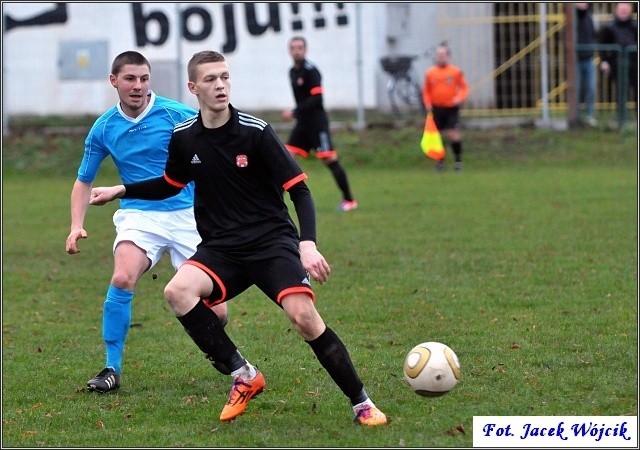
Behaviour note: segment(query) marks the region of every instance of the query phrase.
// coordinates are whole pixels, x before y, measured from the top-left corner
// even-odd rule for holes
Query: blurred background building
[[[567,74],[567,3],[505,2],[481,3],[152,3],[3,3],[3,115],[65,115],[98,114],[115,103],[117,96],[107,81],[112,59],[123,50],[139,50],[152,64],[152,88],[158,93],[197,106],[195,99],[186,89],[186,64],[193,53],[205,49],[219,50],[227,56],[232,72],[232,104],[248,111],[281,110],[294,104],[288,81],[289,58],[286,41],[294,35],[304,35],[309,43],[308,58],[319,66],[323,76],[326,108],[331,109],[388,111],[390,106],[386,88],[388,77],[379,60],[388,55],[417,55],[410,70],[420,85],[425,69],[433,63],[431,56],[436,45],[445,40],[452,50],[454,63],[463,69],[470,86],[470,95],[464,109],[463,117],[537,117],[567,113]],[[599,74],[596,104],[598,111],[616,111],[615,99],[606,97],[605,82]],[[600,25],[611,20],[614,2],[592,3],[595,21]]]

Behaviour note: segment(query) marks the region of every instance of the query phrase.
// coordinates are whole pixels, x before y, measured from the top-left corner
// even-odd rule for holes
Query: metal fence
[[[615,111],[615,116],[618,124],[625,124],[629,118],[629,111],[633,109],[637,109],[637,92],[638,86],[632,86],[629,78],[630,72],[630,61],[638,58],[637,51],[637,45],[633,45],[625,47],[615,44],[593,44],[589,45],[584,44],[580,45],[576,45],[576,51],[587,50],[594,50],[597,54],[601,52],[610,52],[616,54],[616,69],[612,72],[616,72],[616,80],[610,79],[610,76],[606,74],[601,74],[600,81],[597,85],[595,102],[597,110],[604,111]],[[593,60],[597,68],[601,58],[597,57]],[[636,99],[631,99],[633,95]],[[629,92],[633,89],[633,93]]]
[[[495,2],[492,15],[443,19],[439,25],[447,34],[456,36],[454,44],[458,49],[471,49],[462,53],[457,51],[458,58],[454,63],[464,68],[485,65],[486,58],[493,58],[493,68],[490,72],[468,78],[471,96],[462,113],[467,118],[500,117],[522,117],[542,118],[546,115],[560,119],[567,119],[571,96],[568,97],[567,68],[566,25],[566,6],[573,7],[571,3]],[[633,55],[637,60],[637,45],[624,48],[617,46],[611,47],[598,44],[593,47],[596,51],[595,64],[600,65],[599,51],[610,50],[618,54],[618,79],[611,83],[606,74],[597,70],[596,105],[596,114],[614,119],[621,125],[633,118],[637,119],[637,107],[629,95],[629,87],[637,90],[637,86],[630,86],[628,75],[628,58]],[[476,35],[470,31],[479,24],[491,25],[493,29],[493,54],[473,52],[478,47]],[[614,3],[594,1],[591,5],[597,28],[604,26],[613,20]],[[490,102],[475,102],[470,98],[480,90],[494,90]]]

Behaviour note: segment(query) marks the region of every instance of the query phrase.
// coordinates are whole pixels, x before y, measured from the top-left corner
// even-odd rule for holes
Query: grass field
[[[228,425],[217,421],[231,382],[213,370],[184,332],[161,296],[172,270],[165,259],[154,269],[159,279],[144,276],[135,295],[132,328],[127,341],[122,388],[116,394],[100,395],[85,392],[85,381],[102,368],[101,307],[112,268],[113,213],[117,204],[90,208],[85,226],[89,233],[80,254],[71,257],[63,251],[69,224],[69,194],[81,155],[82,138],[26,136],[3,142],[2,447],[471,447],[474,415],[638,415],[638,155],[636,134],[593,130],[558,132],[530,129],[465,130],[465,171],[438,174],[417,148],[419,128],[339,133],[334,137],[361,207],[348,215],[335,211],[340,198],[328,171],[316,161],[302,161],[317,207],[319,248],[333,267],[330,282],[316,287],[318,308],[328,324],[343,338],[374,402],[393,419],[389,427],[366,429],[353,425],[350,405],[319,365],[309,347],[292,331],[283,313],[254,288],[231,302],[229,332],[244,354],[266,374],[267,390],[249,404],[247,413]],[[402,359],[415,344],[430,340],[445,342],[459,355],[463,373],[460,385],[442,398],[422,398],[411,392],[402,379]],[[96,184],[116,183],[112,169],[107,167]]]

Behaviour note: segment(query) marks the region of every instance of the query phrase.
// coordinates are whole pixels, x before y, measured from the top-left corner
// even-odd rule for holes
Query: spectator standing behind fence
[[[422,89],[423,101],[428,113],[432,112],[437,127],[451,146],[455,159],[455,171],[462,171],[462,146],[460,128],[460,108],[468,95],[468,85],[461,69],[450,63],[451,53],[447,45],[443,43],[436,48],[434,65],[426,70]],[[444,158],[436,163],[436,170],[441,171],[445,169]]]
[[[597,123],[594,117],[595,103],[596,77],[596,70],[594,62],[595,48],[582,48],[577,51],[578,65],[578,104],[583,105],[582,115],[582,119],[584,123],[590,126],[596,126]],[[577,20],[576,27],[577,45],[585,46],[597,44],[597,36],[595,27],[591,12],[589,8],[589,3],[575,3]]]
[[[614,15],[612,22],[601,28],[599,35],[599,42],[602,44],[618,44],[624,49],[632,45],[637,46],[638,38],[638,34],[637,21],[633,19],[633,7],[631,2],[621,2],[616,4]],[[617,58],[618,52],[605,50],[601,52],[601,57],[600,70],[608,75],[608,80],[609,98],[613,98],[613,86],[617,84],[618,64]],[[631,90],[629,99],[635,102],[636,113],[638,108],[637,101],[637,72],[638,68],[637,61],[638,56],[637,51],[625,53],[628,58],[627,84]]]

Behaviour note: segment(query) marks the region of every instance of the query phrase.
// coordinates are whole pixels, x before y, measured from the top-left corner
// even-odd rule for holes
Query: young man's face
[[[110,81],[112,86],[116,88],[121,105],[124,111],[129,115],[135,116],[146,108],[147,102],[147,95],[149,91],[150,77],[150,70],[148,66],[127,64],[123,66],[117,75],[110,74]]]
[[[300,62],[304,60],[306,55],[306,48],[305,43],[301,40],[292,40],[289,45],[289,52],[294,62],[296,63]]]
[[[618,3],[616,7],[616,16],[621,20],[628,20],[632,15],[632,7],[630,3]]]
[[[449,64],[449,50],[443,47],[438,47],[436,50],[435,57],[435,61],[437,65],[441,66],[445,66]]]
[[[229,68],[226,61],[218,61],[199,65],[196,70],[196,80],[188,82],[189,90],[197,97],[201,109],[205,108],[217,112],[223,111],[228,107],[230,99],[230,86],[231,88]]]

